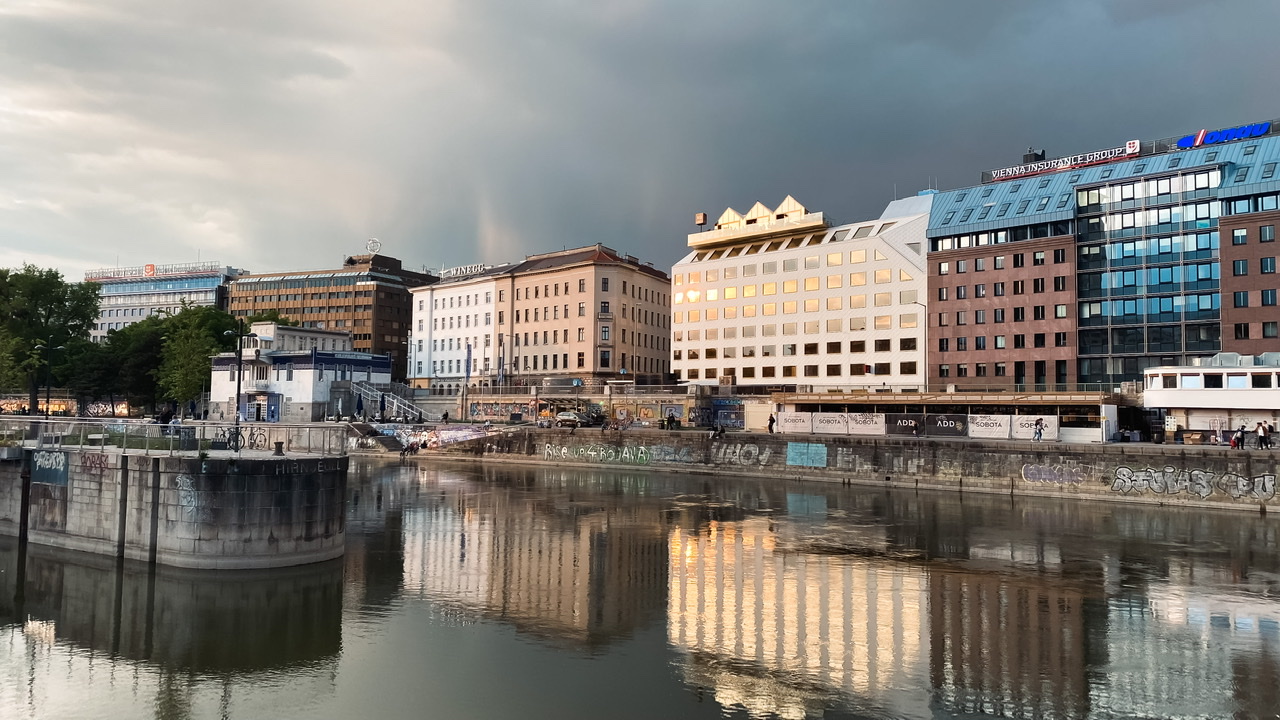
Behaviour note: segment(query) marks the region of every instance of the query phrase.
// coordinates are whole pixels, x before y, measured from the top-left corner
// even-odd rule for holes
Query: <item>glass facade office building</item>
[[[976,254],[989,245],[993,253],[1019,258],[1020,243],[1060,241],[1072,251],[1064,267],[1074,270],[1064,291],[1075,290],[1060,332],[1053,333],[1074,356],[1056,371],[1027,371],[1010,382],[1019,385],[1109,384],[1140,379],[1143,368],[1159,365],[1188,365],[1224,350],[1252,353],[1280,350],[1274,319],[1276,295],[1274,228],[1280,195],[1280,126],[1262,124],[1153,141],[1134,141],[1113,150],[1054,161],[1039,161],[987,174],[1006,179],[938,194],[929,226],[931,302],[955,287],[955,276],[939,273],[939,263]],[[1056,307],[1043,282],[1021,297],[1010,295],[993,300],[994,307]],[[944,352],[931,348],[931,376],[952,365]],[[934,306],[931,320],[947,322],[946,308]],[[1011,322],[1010,333],[1022,331]]]

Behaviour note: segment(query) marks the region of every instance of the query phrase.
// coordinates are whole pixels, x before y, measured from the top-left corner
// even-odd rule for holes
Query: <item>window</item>
[[[1024,254],[1018,253],[1013,255],[1013,268],[1020,268],[1025,266]]]
[[[939,287],[937,295],[938,295],[938,300],[943,301],[948,299],[948,287]]]
[[[1015,280],[1013,284],[1013,295],[1020,295],[1025,294],[1025,281],[1021,280]]]
[[[963,285],[955,287],[955,295],[956,299],[967,299],[967,286]]]
[[[1041,305],[1033,306],[1033,320],[1044,320],[1046,316],[1046,310],[1045,306]]]
[[[1262,323],[1262,334],[1263,338],[1277,338],[1278,325],[1280,324],[1275,321],[1267,321]]]
[[[1014,337],[1014,349],[1023,349],[1026,347],[1025,340],[1025,335],[1021,334],[1015,334]]]
[[[864,340],[856,340],[854,341],[850,341],[849,346],[849,353],[864,353],[866,350],[866,344]]]
[[[958,352],[964,352],[968,350],[968,337],[958,337],[954,339],[956,340],[955,347]]]
[[[1038,348],[1042,348],[1046,347],[1046,333],[1034,333],[1033,336],[1033,347]]]
[[[1259,242],[1265,243],[1275,241],[1275,229],[1274,225],[1264,225],[1259,228]]]
[[[1033,265],[1037,266],[1041,266],[1045,264],[1046,258],[1046,253],[1043,251],[1037,251],[1033,253]]]
[[[1249,307],[1248,296],[1249,295],[1248,291],[1237,291],[1233,293],[1233,306],[1237,308],[1245,308]]]
[[[993,290],[995,296],[1005,296],[1005,282],[998,282],[994,283]]]
[[[1061,248],[1054,250],[1053,260],[1054,264],[1061,264],[1066,262],[1066,250]]]
[[[887,339],[876,339],[874,342],[874,350],[877,352],[887,352],[891,350],[891,340]]]
[[[1068,332],[1055,332],[1055,347],[1067,347],[1068,343]]]
[[[950,338],[938,338],[938,351],[944,353],[949,352],[950,348]]]
[[[1247,242],[1247,229],[1234,229],[1232,232],[1232,245],[1245,245]]]
[[[950,366],[946,364],[938,365],[938,376],[941,378],[946,378],[950,376]]]
[[[1233,261],[1233,276],[1248,276],[1248,259],[1240,259]]]
[[[1013,320],[1015,322],[1024,322],[1026,318],[1025,317],[1025,307],[1014,307]]]
[[[939,262],[938,265],[938,275],[945,275],[949,274],[949,270],[950,264],[947,262]]]
[[[1265,289],[1261,291],[1261,306],[1277,306],[1277,289]]]
[[[1045,290],[1045,278],[1033,278],[1033,293],[1043,293]]]
[[[974,336],[974,349],[980,351],[987,350],[986,340],[986,336],[980,336]]]
[[[1249,339],[1249,323],[1236,323],[1234,326],[1234,338],[1240,340]]]
[[[1053,287],[1054,291],[1065,291],[1067,288],[1066,284],[1067,282],[1067,276],[1054,276],[1054,283]]]

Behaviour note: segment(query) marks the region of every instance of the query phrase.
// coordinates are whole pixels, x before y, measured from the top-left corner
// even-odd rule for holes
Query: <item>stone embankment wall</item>
[[[528,430],[501,433],[449,447],[439,455],[556,464],[650,467],[689,471],[938,489],[1217,507],[1264,511],[1280,503],[1275,500],[1277,455],[1269,451],[1234,451],[1225,448],[1138,444],[1094,445],[1022,441],[936,440],[905,438],[869,438],[798,435],[730,434],[712,441],[703,433],[675,432],[602,433],[590,428],[571,433],[560,430]]]
[[[0,534],[19,535],[23,467],[30,470],[29,541],[34,543],[178,567],[238,569],[300,565],[342,556],[345,543],[344,504],[348,458],[342,457],[319,459],[208,459],[130,455],[89,450],[33,450],[20,460],[0,461]]]

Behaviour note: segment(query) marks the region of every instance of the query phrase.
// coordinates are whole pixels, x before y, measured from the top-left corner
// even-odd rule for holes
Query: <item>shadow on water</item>
[[[145,564],[28,544],[22,618],[14,618],[19,609],[13,605],[19,546],[14,538],[0,537],[0,612],[7,621],[20,621],[25,631],[43,633],[47,639],[113,657],[142,662],[186,673],[209,674],[248,673],[312,664],[337,657],[341,646],[343,571],[341,560],[287,569],[256,571],[198,571],[158,567],[151,573]]]

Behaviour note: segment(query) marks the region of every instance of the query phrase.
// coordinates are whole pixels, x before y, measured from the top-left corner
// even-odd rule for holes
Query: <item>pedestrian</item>
[[[1045,424],[1042,418],[1037,418],[1033,426],[1034,432],[1033,441],[1038,442],[1042,441]]]
[[[449,415],[448,411],[444,411],[442,415],[442,423],[444,424],[448,424],[449,422]]]
[[[1257,445],[1258,449],[1266,449],[1269,443],[1269,439],[1266,425],[1263,422],[1259,421],[1256,425],[1255,431],[1258,439]]]
[[[1245,425],[1242,424],[1233,436],[1232,439],[1231,447],[1237,449],[1243,449],[1246,434]]]
[[[776,421],[774,414],[771,413],[769,416],[767,426],[768,424],[768,433],[773,435]]]
[[[718,427],[713,425],[710,430],[708,437],[708,439],[714,439],[717,437]]]
[[[916,421],[912,420],[911,422],[912,432],[912,436],[916,438],[920,438],[920,424]]]

